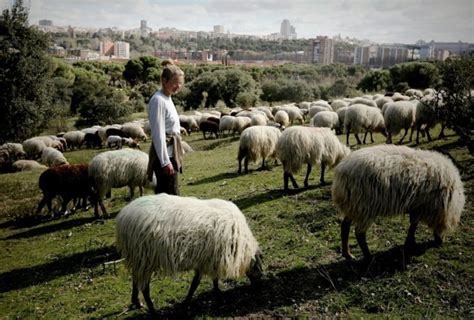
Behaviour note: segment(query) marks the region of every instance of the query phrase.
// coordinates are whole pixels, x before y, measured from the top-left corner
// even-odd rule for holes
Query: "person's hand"
[[[164,174],[168,176],[172,176],[175,175],[175,171],[172,164],[170,163],[162,169],[164,169]]]

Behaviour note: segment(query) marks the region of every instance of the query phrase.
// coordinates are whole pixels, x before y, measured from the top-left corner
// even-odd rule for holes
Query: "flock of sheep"
[[[346,145],[351,131],[360,144],[359,133],[364,133],[364,144],[368,134],[379,132],[387,136],[387,143],[391,143],[394,136],[405,130],[402,141],[410,130],[420,132],[430,138],[429,131],[438,121],[424,103],[433,97],[433,91],[429,89],[424,92],[409,89],[404,95],[397,93],[389,97],[381,95],[336,100],[329,103],[323,100],[270,107],[258,107],[247,110],[235,109],[228,114],[212,111],[179,116],[183,135],[200,130],[204,137],[241,134],[238,153],[238,173],[242,172],[242,160],[247,174],[249,163],[262,159],[262,169],[267,159],[271,158],[282,163],[284,191],[288,191],[290,179],[294,188],[299,188],[294,176],[306,163],[307,169],[304,186],[308,186],[309,176],[314,165],[321,165],[320,183],[325,184],[324,169],[335,167],[332,185],[332,200],[343,220],[341,226],[342,253],[345,258],[352,258],[348,244],[350,226],[354,224],[357,241],[365,257],[371,258],[365,238],[366,231],[378,216],[410,214],[410,226],[405,244],[409,250],[415,242],[415,232],[419,221],[427,224],[433,231],[435,244],[440,245],[444,234],[458,224],[465,200],[463,186],[458,170],[449,159],[439,153],[388,144],[370,147],[351,152],[349,147],[340,142],[336,134],[346,133]],[[124,207],[117,216],[116,239],[117,246],[133,276],[132,305],[140,307],[138,295],[140,290],[150,311],[154,310],[149,288],[152,273],[170,274],[187,270],[195,270],[195,275],[186,298],[189,302],[203,275],[210,275],[218,291],[218,280],[246,275],[255,283],[262,275],[261,251],[241,211],[232,202],[216,199],[205,200],[161,194],[143,197],[143,187],[148,184],[146,173],[148,155],[142,151],[129,148],[98,153],[87,165],[69,165],[62,152],[85,144],[92,148],[99,147],[106,141],[109,147],[120,148],[125,143],[132,147],[138,147],[138,140],[146,140],[148,124],[144,121],[112,127],[96,127],[64,133],[61,137],[50,136],[27,139],[22,145],[6,144],[0,147],[0,154],[9,159],[21,158],[38,159],[49,168],[41,174],[39,184],[44,196],[38,207],[38,212],[47,204],[51,212],[51,200],[58,194],[63,200],[62,212],[66,213],[68,201],[86,208],[88,199],[94,205],[97,218],[107,214],[103,201],[112,188],[129,186],[131,199],[135,187],[139,187],[141,196]],[[19,164],[19,160],[12,163],[16,170],[26,169]],[[302,125],[309,119],[309,126]]]

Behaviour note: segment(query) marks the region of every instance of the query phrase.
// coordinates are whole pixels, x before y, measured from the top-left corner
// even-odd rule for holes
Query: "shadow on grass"
[[[107,246],[63,257],[60,257],[51,262],[31,267],[16,269],[0,274],[0,292],[7,292],[41,284],[62,276],[79,272],[82,268],[92,268],[110,260],[116,260],[120,257],[116,251],[115,246]]]
[[[238,137],[228,137],[224,138],[220,138],[215,140],[215,141],[208,144],[197,149],[199,150],[206,151],[215,149],[223,145],[233,143],[231,142],[237,141],[241,138]],[[203,139],[202,141],[208,141],[211,139],[207,139],[205,140]]]
[[[226,173],[221,173],[217,175],[209,177],[204,178],[200,180],[194,181],[187,184],[191,185],[198,185],[202,184],[218,182],[218,181],[226,179],[230,179],[238,177],[240,175],[236,172],[230,172]]]
[[[224,291],[218,297],[212,291],[201,293],[193,298],[190,309],[186,310],[180,301],[172,306],[163,308],[157,311],[155,317],[167,319],[176,318],[209,317],[244,317],[251,314],[262,314],[266,317],[280,317],[285,316],[273,310],[283,307],[288,307],[322,299],[325,295],[341,291],[355,283],[367,280],[361,278],[381,278],[389,277],[396,273],[405,271],[409,258],[403,253],[403,247],[396,247],[386,251],[375,254],[373,261],[368,265],[362,261],[347,261],[343,260],[325,265],[317,265],[313,267],[298,268],[269,275],[259,283],[258,287],[247,285],[237,287]],[[134,319],[147,319],[151,315],[145,313],[133,316]],[[424,244],[419,246],[416,255],[421,255],[428,246]],[[181,296],[185,297],[185,291]]]
[[[14,234],[0,240],[21,239],[26,238],[30,238],[60,231],[68,230],[85,224],[90,223],[98,222],[99,223],[104,221],[93,216],[92,216],[91,217],[71,218],[67,218],[61,217],[57,219],[51,219],[45,220],[41,223],[51,222],[56,220],[67,219],[57,223],[49,225],[39,227],[22,232]],[[120,211],[109,213],[109,216],[105,218],[105,220],[114,219]]]

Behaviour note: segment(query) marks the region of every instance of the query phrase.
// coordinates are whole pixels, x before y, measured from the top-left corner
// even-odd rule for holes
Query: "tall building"
[[[280,31],[280,35],[281,39],[296,39],[297,36],[295,28],[293,27],[288,19],[284,19],[281,24]]]
[[[39,20],[39,26],[52,26],[53,24],[54,23],[50,20]]]
[[[99,44],[99,50],[101,55],[105,56],[109,56],[114,55],[114,44],[112,41],[106,40],[105,41],[101,41]]]
[[[222,25],[215,25],[213,29],[214,31],[214,33],[221,34],[225,33],[224,32],[224,26]]]
[[[334,59],[334,41],[326,36],[319,36],[314,39],[310,39],[309,41],[308,58],[308,62],[312,63],[323,64],[329,64],[333,63]]]
[[[368,46],[366,47],[356,47],[354,50],[354,57],[353,64],[357,64],[365,66],[370,66],[375,64],[375,62],[377,55],[377,47],[373,46]]]
[[[114,45],[114,56],[118,58],[127,59],[131,58],[130,57],[130,48],[129,43],[120,41],[116,41]]]

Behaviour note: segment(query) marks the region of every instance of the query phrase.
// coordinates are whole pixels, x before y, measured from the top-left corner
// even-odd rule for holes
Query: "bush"
[[[439,85],[440,81],[440,77],[438,68],[435,64],[428,62],[410,62],[398,64],[390,68],[390,74],[392,82],[395,86],[400,83],[407,83],[409,88],[415,88],[422,89],[430,87],[435,87]]]
[[[365,92],[372,91],[378,92],[386,90],[392,86],[392,82],[390,72],[386,70],[371,70],[365,75],[357,85],[357,89],[361,90]]]

